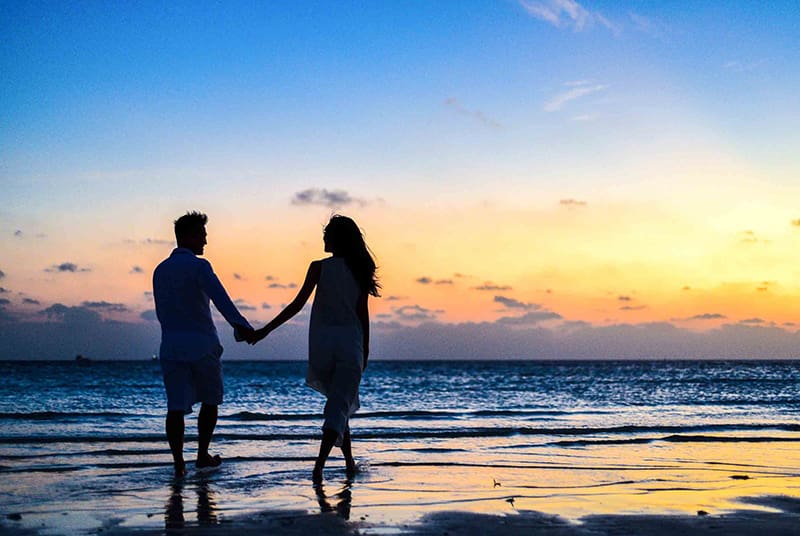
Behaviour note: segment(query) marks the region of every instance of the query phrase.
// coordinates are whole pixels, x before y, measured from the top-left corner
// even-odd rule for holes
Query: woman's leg
[[[314,468],[312,475],[312,481],[315,483],[319,483],[323,481],[322,473],[326,462],[338,435],[336,431],[327,429],[323,429],[323,433],[318,456]]]
[[[352,455],[351,436],[349,426],[344,430],[341,450],[346,462],[346,469],[348,476],[352,476],[356,471],[356,464]]]

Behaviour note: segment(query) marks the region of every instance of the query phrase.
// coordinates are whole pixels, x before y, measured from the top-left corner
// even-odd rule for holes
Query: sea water
[[[421,481],[412,490],[443,484],[451,467],[485,480],[523,478],[522,487],[595,487],[630,481],[634,472],[649,464],[680,473],[696,461],[691,452],[709,453],[733,444],[746,446],[739,451],[752,471],[758,471],[758,452],[794,447],[800,439],[800,361],[371,361],[361,383],[361,408],[351,422],[355,454],[362,464],[373,504],[431,500],[393,486],[389,468],[414,467]],[[94,529],[109,523],[147,523],[171,496],[171,460],[164,433],[165,398],[158,361],[111,362],[0,362],[0,502],[3,516],[18,513],[52,531]],[[213,483],[209,510],[229,516],[262,508],[304,508],[294,495],[305,491],[319,440],[324,398],[304,385],[305,364],[301,362],[224,362],[225,397],[211,450],[224,458],[223,470]],[[467,501],[484,496],[466,485],[453,487],[447,497]],[[191,461],[195,447],[195,419],[187,416],[186,458]],[[327,476],[344,479],[342,464],[333,454]],[[572,469],[555,483],[539,473],[544,469]],[[796,468],[764,463],[760,470],[793,472]],[[192,515],[202,520],[204,510],[198,506]]]

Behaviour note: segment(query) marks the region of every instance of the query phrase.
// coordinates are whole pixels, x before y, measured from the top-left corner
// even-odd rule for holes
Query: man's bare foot
[[[183,478],[187,473],[185,462],[181,461],[182,462],[174,462],[174,474],[175,478]]]
[[[204,470],[207,469],[214,469],[220,466],[222,462],[221,457],[217,455],[212,456],[208,454],[202,457],[198,457],[195,463],[196,468]]]

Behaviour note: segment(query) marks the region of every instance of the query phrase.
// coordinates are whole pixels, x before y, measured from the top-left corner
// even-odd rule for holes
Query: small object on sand
[[[698,516],[706,516],[710,514],[706,511],[702,510],[698,510],[697,513]]]
[[[6,515],[7,519],[12,520],[18,521],[22,519],[22,515],[19,513],[13,513]]]
[[[747,475],[733,475],[729,478],[736,480],[747,480],[751,478]]]
[[[506,499],[506,503],[507,501],[513,508],[515,500],[512,496],[511,498]]]
[[[501,486],[502,484],[494,479],[493,480],[493,488]]]

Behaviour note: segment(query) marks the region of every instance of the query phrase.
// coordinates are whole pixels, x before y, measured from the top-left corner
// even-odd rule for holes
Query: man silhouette
[[[193,404],[202,402],[198,418],[198,445],[196,467],[200,469],[218,467],[221,463],[221,457],[210,455],[208,450],[217,420],[218,408],[223,396],[221,357],[223,351],[211,315],[209,300],[213,302],[226,321],[234,327],[236,340],[253,340],[253,328],[239,312],[217,277],[208,261],[197,257],[202,254],[207,243],[207,215],[197,212],[189,212],[173,222],[178,247],[156,267],[153,276],[153,292],[157,317],[161,325],[162,335],[160,350],[160,361],[167,397],[166,434],[173,457],[175,476],[180,477],[186,474],[183,452],[185,422],[184,415],[191,413]]]

